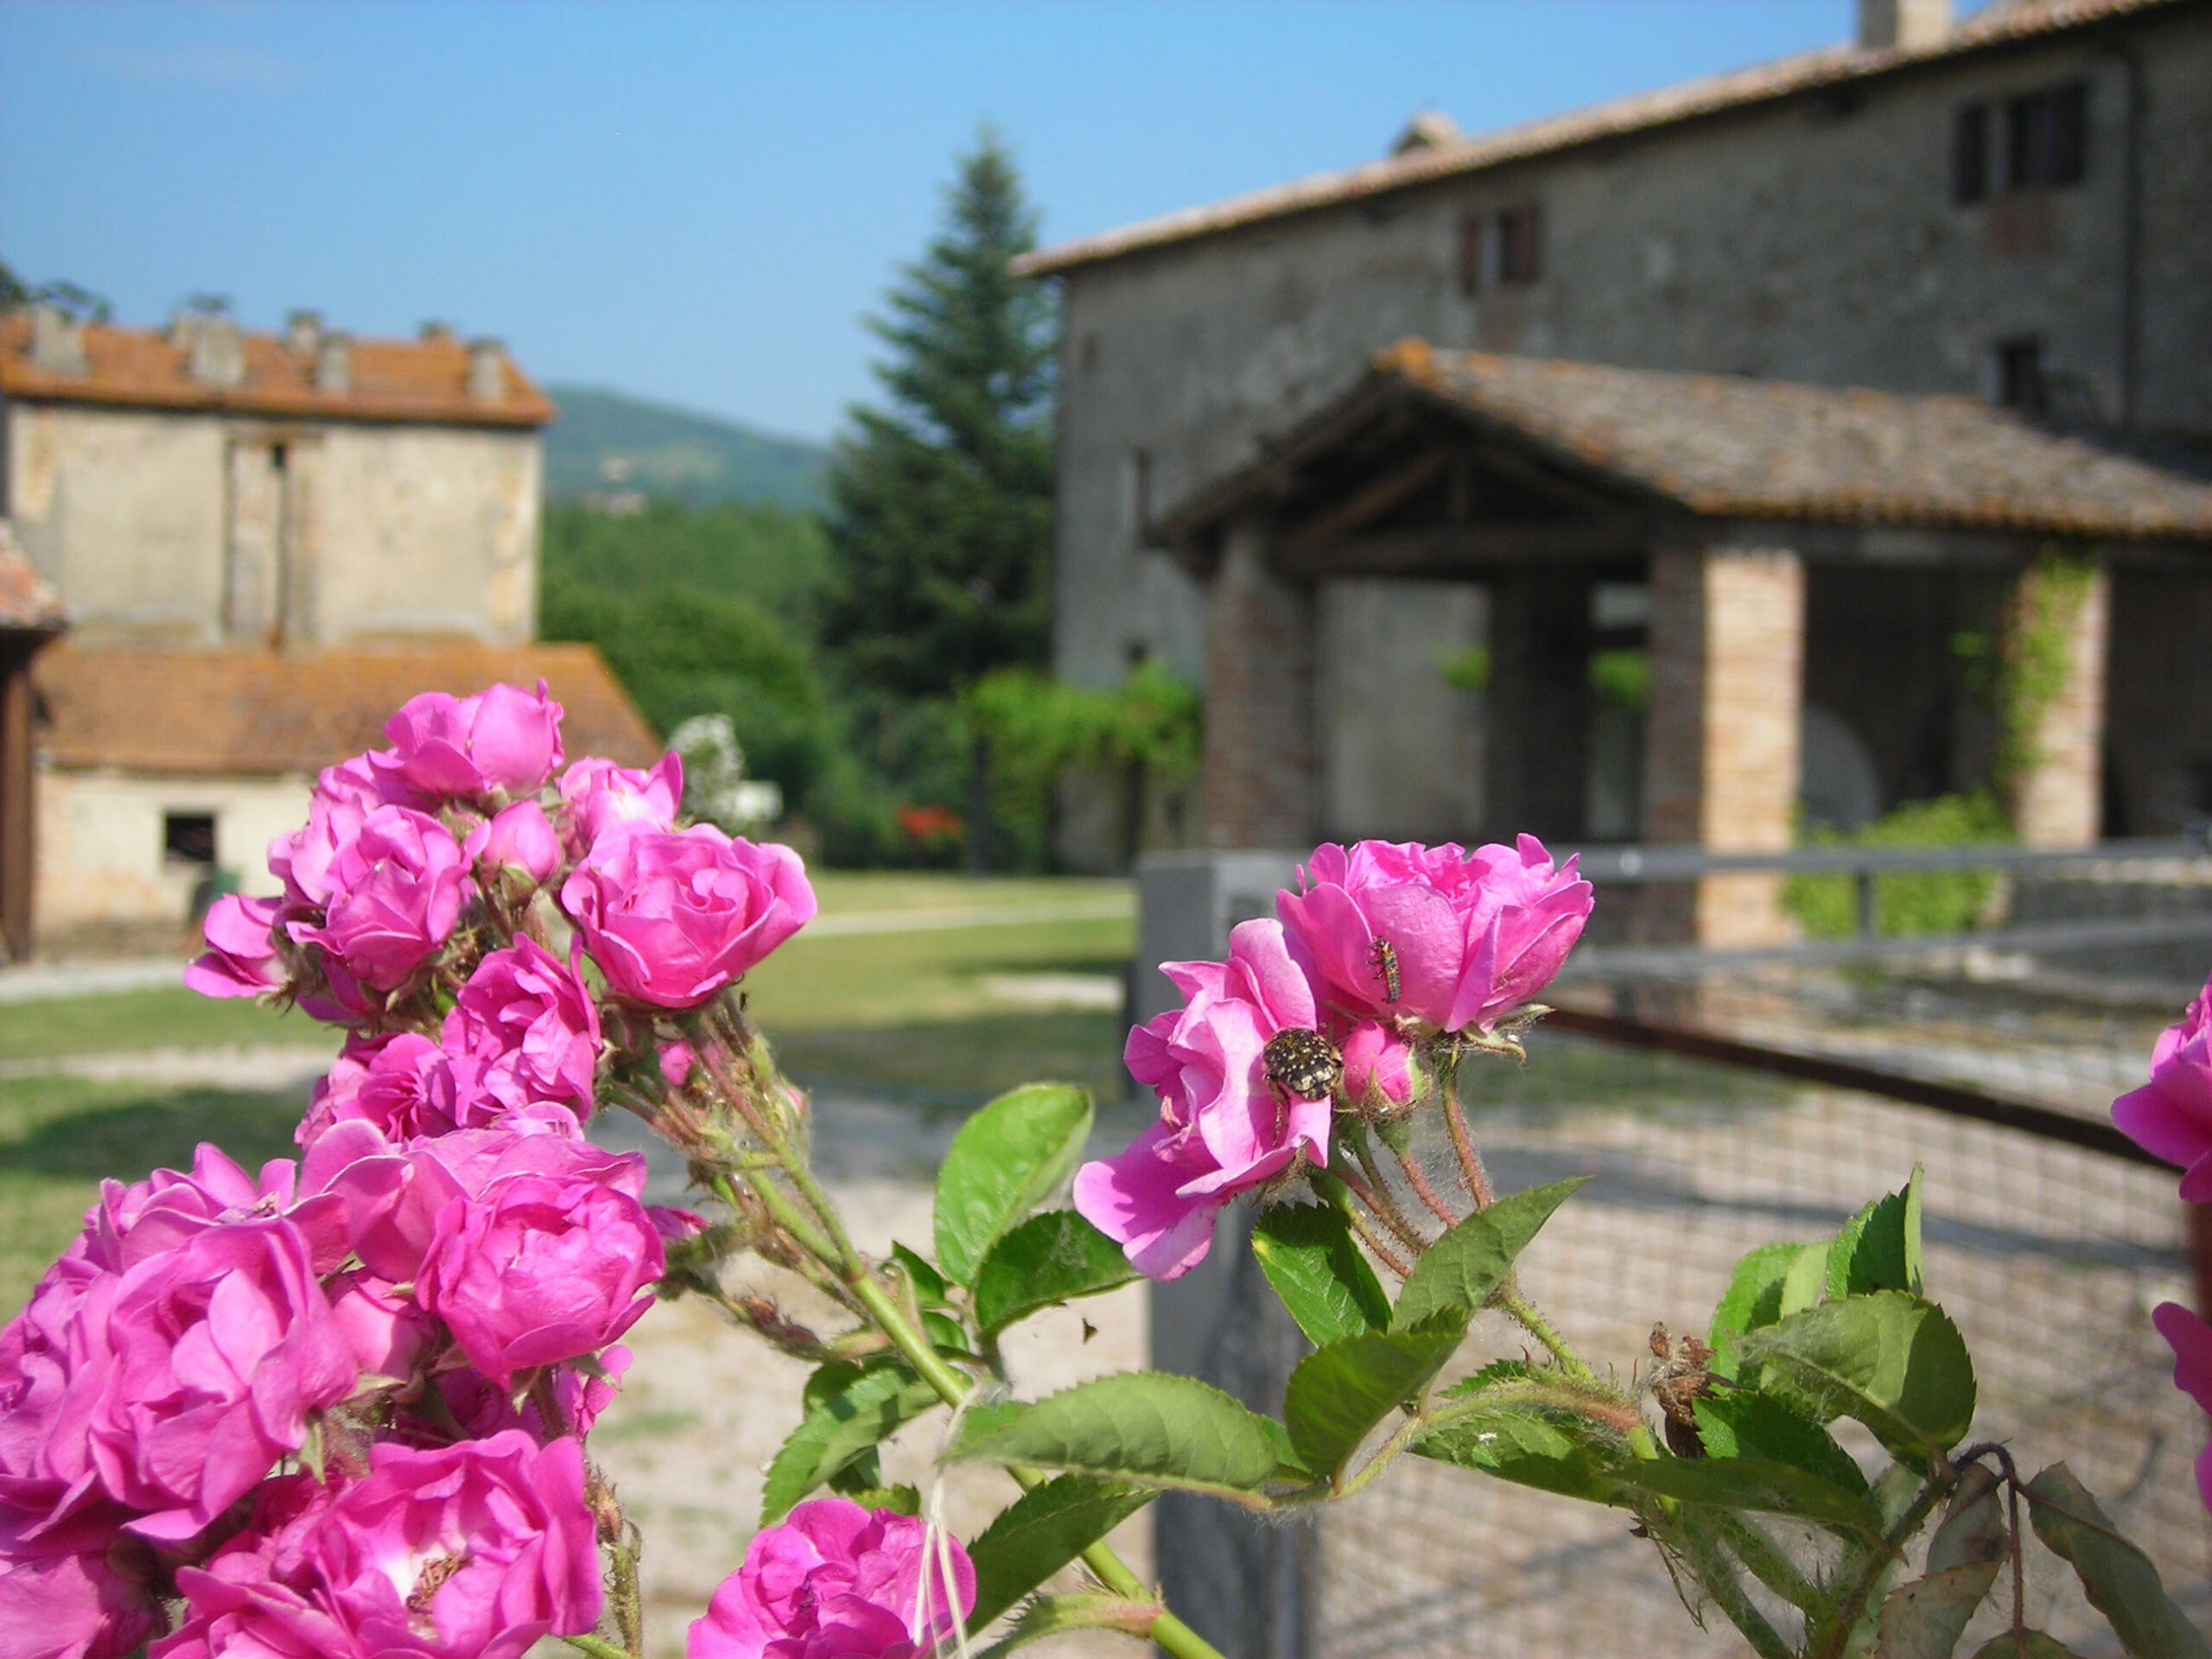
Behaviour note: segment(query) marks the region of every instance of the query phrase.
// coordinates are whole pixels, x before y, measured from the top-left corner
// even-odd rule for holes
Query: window
[[[1999,341],[1993,349],[1993,400],[2004,407],[2031,415],[2040,415],[2049,405],[2041,340],[2025,336]]]
[[[1541,278],[1542,264],[1541,213],[1538,204],[1528,201],[1496,212],[1467,215],[1460,223],[1458,256],[1459,287],[1463,295],[1471,298],[1490,289],[1532,285]]]
[[[2087,90],[2085,82],[2075,81],[1993,105],[1978,103],[1960,107],[1954,120],[1951,190],[1955,202],[1964,204],[1982,200],[1993,194],[2047,190],[2079,183],[2086,176]]]
[[[163,855],[165,863],[213,866],[216,861],[216,823],[213,815],[194,813],[167,813],[163,818]]]

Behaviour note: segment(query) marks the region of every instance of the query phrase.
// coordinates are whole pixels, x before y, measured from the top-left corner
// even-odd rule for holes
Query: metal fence
[[[2212,1616],[2212,1533],[2190,1474],[2205,1420],[2171,1383],[2171,1358],[2147,1318],[2160,1300],[2200,1300],[2176,1177],[2119,1138],[2105,1115],[2113,1095],[2141,1081],[2152,1040],[2212,958],[2212,918],[2195,913],[2205,861],[2164,848],[2113,851],[2071,880],[2126,887],[2128,903],[2049,901],[2048,918],[2006,919],[1966,946],[1861,939],[1839,961],[1825,945],[1723,962],[1624,944],[1592,950],[1560,1016],[1532,1036],[1529,1065],[1475,1073],[1467,1094],[1476,1133],[1503,1188],[1590,1174],[1523,1260],[1523,1280],[1587,1357],[1629,1374],[1655,1321],[1700,1332],[1738,1256],[1766,1240],[1819,1238],[1923,1164],[1929,1289],[1964,1330],[1980,1373],[1976,1437],[2005,1440],[2031,1469],[2063,1457],[2157,1560],[2169,1586],[2200,1619]],[[1716,1612],[1700,1634],[1651,1544],[1629,1536],[1627,1517],[1409,1458],[1359,1499],[1299,1527],[1252,1521],[1195,1498],[1161,1506],[1160,1567],[1171,1599],[1236,1654],[1289,1656],[1737,1654],[1745,1649]],[[1242,1252],[1217,1250],[1209,1268],[1154,1296],[1154,1363],[1210,1376],[1255,1404],[1274,1406],[1299,1344]],[[1234,854],[1203,876],[1192,859],[1144,887],[1144,960],[1210,953],[1288,870],[1283,860]],[[2116,1650],[2062,1565],[2044,1556],[2030,1585],[2031,1618],[2086,1656]],[[1469,1360],[1520,1351],[1503,1323],[1478,1327]]]

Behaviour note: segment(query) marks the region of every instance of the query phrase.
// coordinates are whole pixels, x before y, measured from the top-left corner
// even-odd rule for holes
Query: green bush
[[[1961,931],[1976,925],[1990,903],[1999,877],[1986,870],[1958,870],[1881,874],[1874,880],[1877,931],[1886,937]],[[2012,837],[2005,816],[1990,796],[1980,793],[1969,796],[1948,795],[1903,805],[1847,837],[1818,827],[1800,838],[1806,846],[1936,847],[2007,841]],[[1784,884],[1782,903],[1810,938],[1850,937],[1858,931],[1857,880],[1853,875],[1792,875]]]

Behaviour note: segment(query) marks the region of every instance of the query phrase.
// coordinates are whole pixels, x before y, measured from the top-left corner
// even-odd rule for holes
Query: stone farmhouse
[[[1956,21],[1946,0],[1862,0],[1855,42],[1477,137],[1418,117],[1386,159],[1041,250],[1021,267],[1062,285],[1057,664],[1073,681],[1106,684],[1150,657],[1208,687],[1202,842],[1290,848],[1325,835],[1689,841],[1748,851],[1787,846],[1798,810],[1848,829],[1902,803],[1990,783],[1996,754],[1986,663],[2036,617],[2061,634],[2066,682],[2041,705],[2031,771],[2011,782],[2022,833],[2044,845],[2177,830],[2212,816],[2212,499],[2201,483],[2212,442],[2212,10],[2206,0],[2002,0]],[[1071,796],[1064,851],[1094,868],[1116,862],[1127,808],[1103,787]],[[1699,899],[1701,938],[1766,937],[1772,913],[1725,884]]]
[[[36,306],[0,320],[0,519],[67,610],[69,635],[33,664],[37,932],[47,938],[181,923],[219,882],[264,891],[266,841],[303,819],[305,787],[320,766],[375,744],[385,716],[416,690],[473,691],[496,680],[547,681],[569,709],[571,744],[640,763],[655,753],[652,735],[589,647],[535,645],[543,429],[555,410],[495,340],[465,341],[434,325],[416,340],[355,340],[298,312],[281,335],[245,332],[224,315],[183,314],[162,333],[92,325]]]

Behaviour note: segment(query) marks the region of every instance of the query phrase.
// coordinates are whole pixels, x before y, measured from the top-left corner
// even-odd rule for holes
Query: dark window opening
[[[216,861],[216,821],[213,815],[169,812],[163,817],[163,855],[166,862],[211,866]]]
[[[1458,271],[1459,289],[1463,296],[1471,298],[1478,295],[1484,285],[1483,259],[1484,241],[1484,219],[1478,215],[1468,215],[1462,219],[1459,226],[1458,256]]]
[[[2079,81],[2039,93],[2011,100],[2005,105],[2006,188],[2015,190],[2052,188],[2081,182],[2086,169],[2086,85]]]
[[[1980,200],[1988,194],[1988,111],[1986,105],[1976,104],[1960,108],[1955,120],[1952,165],[1953,201],[1964,205]]]
[[[2028,415],[2041,415],[2048,408],[2048,385],[2044,365],[2042,341],[2032,336],[1999,341],[1993,349],[1994,386],[1995,400],[2000,405]]]
[[[1531,285],[1542,275],[1542,223],[1540,206],[1526,202],[1494,213],[1468,215],[1460,221],[1457,263],[1461,295],[1471,298],[1494,288]]]

